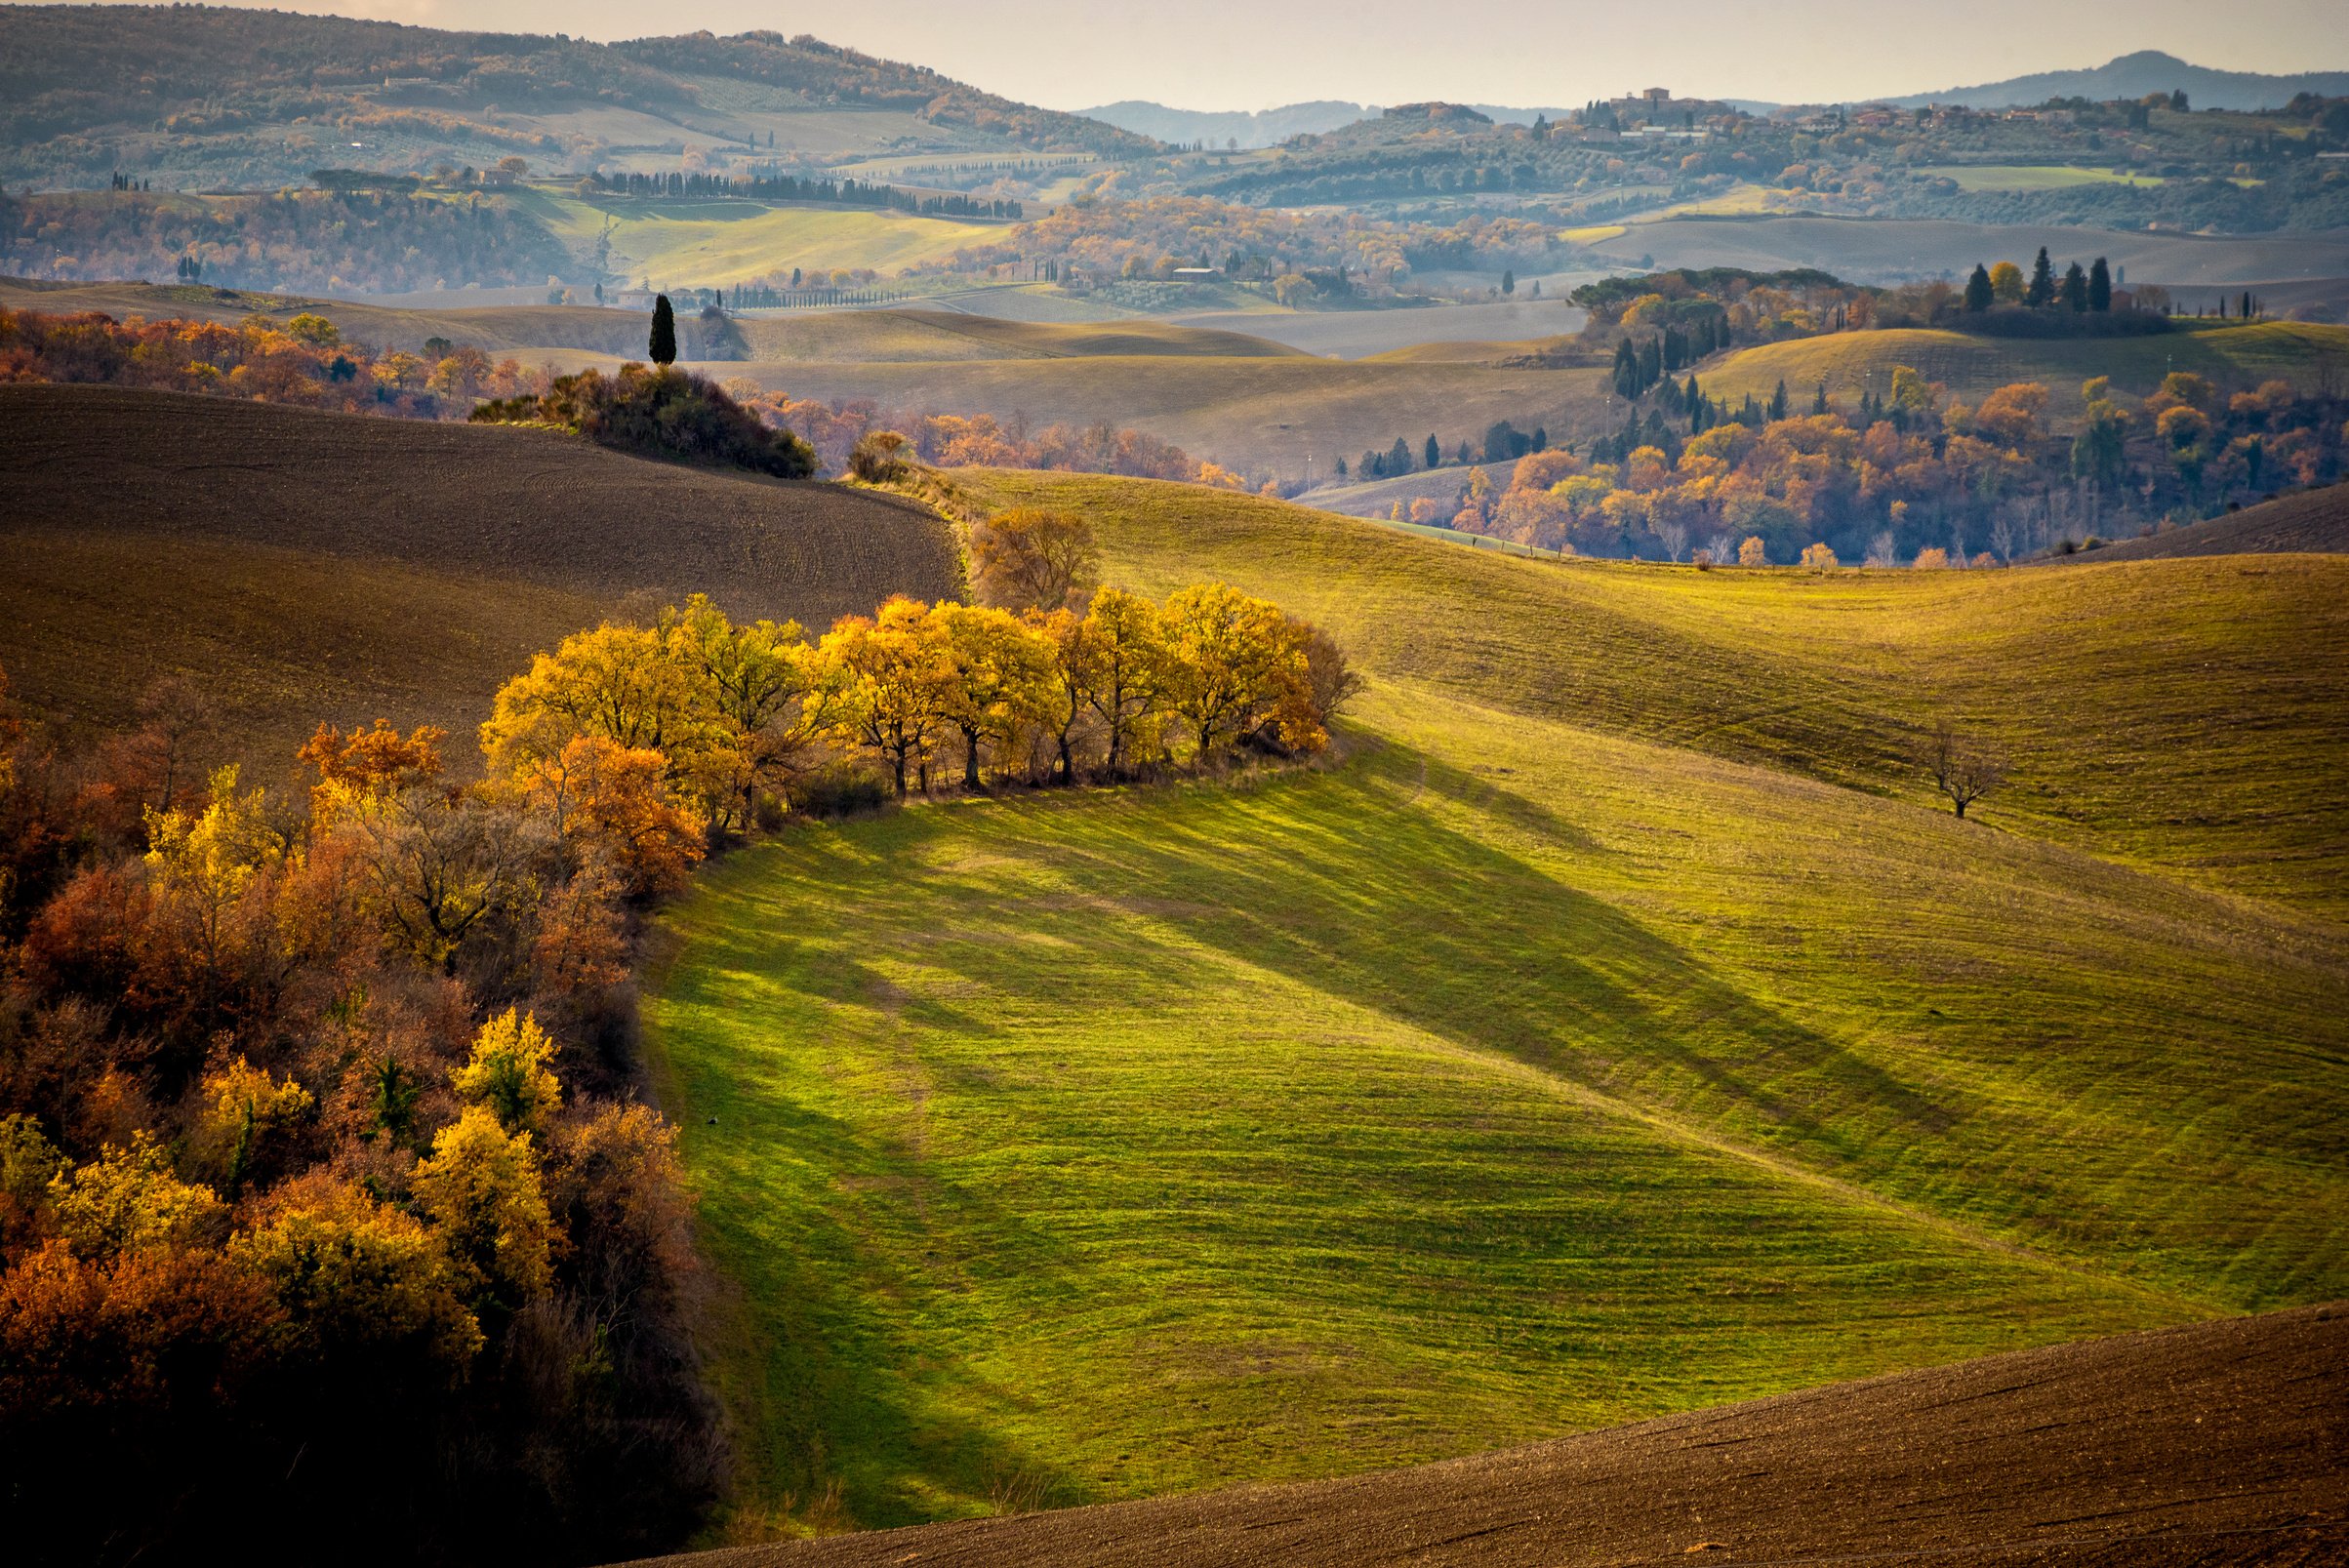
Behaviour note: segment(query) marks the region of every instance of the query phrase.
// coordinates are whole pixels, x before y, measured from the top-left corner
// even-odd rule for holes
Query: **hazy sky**
[[[883,56],[922,63],[1007,97],[1061,109],[1139,98],[1198,109],[1254,109],[1315,98],[1387,104],[1428,99],[1519,104],[1568,104],[1654,84],[1687,95],[1806,102],[1921,93],[2047,69],[2094,65],[2135,49],[2161,49],[2201,65],[2270,72],[2349,67],[2342,0],[2240,0],[2215,10],[2202,0],[2132,0],[2124,6],[2045,4],[2043,0],[1784,0],[1772,5],[1506,0],[868,0],[811,7],[742,0],[680,0],[657,6],[604,0],[281,0],[276,9],[322,11],[434,26],[569,33],[602,39],[697,30],[802,32]]]

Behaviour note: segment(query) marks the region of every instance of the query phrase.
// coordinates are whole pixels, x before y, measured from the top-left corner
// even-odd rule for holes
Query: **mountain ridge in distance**
[[[1945,102],[1978,108],[2024,106],[2074,97],[2099,101],[2141,98],[2151,93],[2184,90],[2192,108],[2249,110],[2279,108],[2302,91],[2326,97],[2349,96],[2349,69],[2273,75],[2198,66],[2161,51],[2148,50],[2118,57],[2101,66],[2034,73],[1990,83],[1875,101],[1908,108]]]

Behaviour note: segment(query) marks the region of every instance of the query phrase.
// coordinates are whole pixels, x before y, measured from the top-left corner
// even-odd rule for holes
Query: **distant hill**
[[[586,169],[637,155],[673,169],[690,146],[711,160],[876,151],[1026,149],[1131,155],[1153,143],[1111,125],[989,95],[933,71],[778,32],[660,37],[606,44],[566,36],[464,32],[239,8],[0,5],[0,179],[48,186],[103,186],[116,169],[177,188],[269,185],[298,180],[319,165],[412,173],[441,162],[484,168],[511,154],[539,169]]]
[[[1317,134],[1378,114],[1378,107],[1335,101],[1299,102],[1255,112],[1188,110],[1144,101],[1125,101],[1081,111],[1086,117],[1162,141],[1178,143],[1203,142],[1220,147],[1235,140],[1242,149],[1273,146],[1297,135]]]
[[[1202,142],[1218,147],[1235,140],[1241,149],[1274,146],[1298,135],[1316,135],[1381,115],[1383,106],[1316,100],[1250,113],[1185,110],[1146,101],[1127,101],[1081,111],[1087,117],[1163,141],[1178,143]],[[1501,124],[1531,124],[1538,116],[1559,121],[1570,111],[1559,106],[1528,107],[1479,103],[1464,105]]]
[[[1998,82],[1881,101],[1903,107],[1951,102],[1980,108],[2040,104],[2052,99],[2079,98],[2101,101],[2141,98],[2151,93],[2184,90],[2193,108],[2247,110],[2280,107],[2301,92],[2328,97],[2349,96],[2349,70],[2272,75],[2199,67],[2161,51],[2142,51],[2115,59],[2101,67],[2037,73]]]

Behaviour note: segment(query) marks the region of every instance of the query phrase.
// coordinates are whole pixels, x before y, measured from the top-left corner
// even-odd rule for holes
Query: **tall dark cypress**
[[[2053,302],[2056,290],[2050,259],[2045,248],[2042,247],[2039,251],[2026,292],[2025,302],[2033,308],[2044,308]]]
[[[2111,310],[2113,286],[2106,258],[2097,257],[2089,269],[2087,284],[2087,303],[2090,311],[2102,313]]]
[[[2075,312],[2085,312],[2088,306],[2088,292],[2086,275],[2076,261],[2069,265],[2063,280],[2062,294],[2065,306]]]
[[[1964,309],[1971,313],[1987,312],[1993,302],[1994,293],[1987,268],[1978,262],[1968,279],[1964,292]],[[2101,269],[2101,260],[2098,264]]]
[[[656,298],[648,348],[649,356],[655,364],[665,367],[673,364],[676,357],[676,342],[674,316],[669,300],[665,294]]]

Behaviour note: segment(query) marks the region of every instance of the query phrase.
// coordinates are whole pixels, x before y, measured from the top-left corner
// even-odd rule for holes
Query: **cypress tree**
[[[2062,291],[2065,305],[2074,312],[2085,312],[2088,305],[2088,293],[2086,275],[2076,260],[2068,268],[2063,280]]]
[[[2025,303],[2033,308],[2042,308],[2051,303],[2055,296],[2055,282],[2047,250],[2043,246],[2039,251],[2025,296]]]
[[[657,365],[665,367],[673,364],[676,357],[676,341],[673,311],[669,301],[666,295],[656,297],[648,349],[650,359]]]
[[[1825,383],[1823,380],[1818,382],[1811,411],[1813,415],[1824,415],[1830,412]]]
[[[2089,270],[2087,282],[2087,303],[2090,311],[2102,313],[2111,310],[2113,284],[2106,259],[2098,256],[2094,261]]]
[[[1388,472],[1398,477],[1412,471],[1412,459],[1409,447],[1403,438],[1397,436],[1388,454]]]
[[[1640,392],[1638,356],[1630,339],[1620,340],[1615,358],[1612,382],[1616,394],[1628,400],[1636,399]]]
[[[1788,396],[1785,382],[1782,378],[1776,385],[1768,407],[1768,417],[1771,422],[1783,421],[1788,415]]]
[[[1442,457],[1440,448],[1436,436],[1432,432],[1426,439],[1424,451],[1424,466],[1431,470],[1441,466]]]
[[[1993,289],[1986,266],[1978,262],[1968,279],[1964,293],[1964,309],[1970,313],[1984,313],[1990,308],[1994,298]]]

